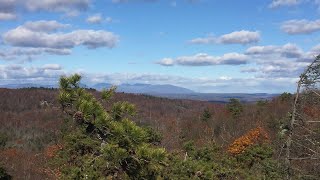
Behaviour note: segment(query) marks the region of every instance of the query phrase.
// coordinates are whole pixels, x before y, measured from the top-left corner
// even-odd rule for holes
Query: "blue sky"
[[[286,91],[293,92],[298,76],[320,50],[319,40],[320,22],[319,16],[320,10],[320,0],[274,0],[256,1],[250,0],[236,1],[226,0],[222,1],[214,0],[77,0],[70,1],[64,0],[0,0],[0,84],[33,83],[52,84],[57,83],[59,76],[80,73],[84,76],[83,82],[90,85],[105,82],[116,84],[129,83],[170,84],[184,87],[200,92],[256,92],[279,93]]]

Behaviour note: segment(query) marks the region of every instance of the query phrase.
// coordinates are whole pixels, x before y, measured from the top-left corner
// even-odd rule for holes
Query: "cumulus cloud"
[[[311,21],[304,19],[300,20],[293,20],[285,21],[281,26],[281,30],[284,31],[284,32],[292,35],[297,34],[309,34],[320,30],[320,20]]]
[[[161,60],[156,62],[156,64],[159,64],[165,66],[173,66],[174,64],[174,60],[170,58],[164,58]]]
[[[255,67],[244,67],[246,68],[242,68],[241,72],[246,73],[254,73],[259,71],[259,69]]]
[[[238,53],[228,53],[221,56],[212,56],[204,53],[200,53],[192,56],[184,56],[178,57],[174,59],[169,58],[165,58],[155,63],[165,66],[181,65],[186,66],[203,66],[226,65],[236,65],[247,64],[241,70],[242,73],[248,73],[252,74],[254,78],[294,78],[298,77],[302,73],[304,69],[314,58],[314,57],[320,53],[320,45],[315,46],[308,51],[307,52],[303,51],[300,47],[295,44],[287,43],[288,44],[280,45],[256,46],[249,47],[245,50],[244,54]]]
[[[270,3],[272,4],[269,4],[269,8],[277,8],[283,6],[291,6],[299,4],[301,1],[302,0],[274,0]]]
[[[22,10],[31,12],[38,11],[59,12],[65,13],[67,15],[75,15],[79,14],[79,12],[87,10],[90,6],[91,2],[91,0],[41,0],[1,0],[0,3],[0,21],[3,20],[12,20],[17,18],[17,9],[21,9]]]
[[[223,35],[219,38],[221,43],[226,44],[244,44],[255,43],[259,41],[260,39],[260,33],[256,31],[252,32],[253,31],[240,30],[242,31],[236,31],[229,34],[227,34]]]
[[[0,3],[0,11],[3,12],[11,12],[15,10],[15,5],[17,1],[15,0],[1,0]]]
[[[39,21],[29,21],[24,24],[23,27],[29,30],[37,32],[50,32],[55,31],[59,29],[68,27],[71,25],[66,24],[62,24],[54,20],[50,21],[41,20]]]
[[[17,15],[14,13],[12,13],[0,12],[0,21],[7,20],[13,20],[17,18]]]
[[[69,0],[68,1],[64,0],[40,0],[42,1],[36,0],[25,0],[23,4],[26,8],[27,9],[31,11],[36,11],[40,10],[58,12],[78,11],[88,10],[91,0]]]
[[[209,36],[201,38],[196,38],[189,41],[191,44],[215,44],[219,42],[218,40],[219,39],[211,35],[209,35]]]
[[[42,69],[49,70],[62,70],[62,66],[58,64],[46,64],[42,66]]]
[[[317,46],[313,47],[310,51],[304,52],[301,48],[294,44],[288,43],[287,44],[280,46],[271,45],[267,46],[254,46],[247,49],[245,53],[247,55],[254,59],[255,67],[250,67],[242,69],[242,72],[251,73],[255,73],[257,77],[270,78],[274,77],[283,78],[291,78],[298,77],[312,60],[314,59],[314,55],[320,52]]]
[[[41,83],[41,79],[43,83],[47,83],[51,84],[51,82],[57,82],[59,76],[66,74],[63,70],[60,65],[54,64],[48,64],[43,66],[37,67],[25,67],[21,65],[0,65],[0,81],[2,84],[7,83]]]
[[[295,78],[299,77],[299,76],[307,66],[310,63],[306,62],[305,62],[285,61],[273,60],[275,61],[263,62],[258,63],[259,66],[255,68],[249,69],[243,69],[242,72],[254,73],[258,73],[255,77],[271,78],[275,77],[280,78]]]
[[[192,44],[218,44],[216,43],[225,44],[242,44],[244,45],[252,43],[256,43],[260,41],[260,33],[257,31],[252,31],[242,30],[240,31],[235,31],[231,33],[222,35],[218,37],[216,37],[209,35],[208,37],[200,38],[196,38],[189,41]]]
[[[83,45],[90,49],[95,48],[102,47],[113,48],[118,41],[118,36],[110,32],[101,30],[97,31],[91,30],[77,30],[67,33],[49,33],[44,31],[49,31],[57,28],[57,25],[60,26],[60,24],[50,22],[46,25],[43,24],[43,22],[29,22],[24,25],[16,27],[18,28],[10,30],[3,35],[3,39],[5,43],[13,46],[24,47],[42,48],[63,49],[70,49],[76,46]]]
[[[93,14],[95,15],[88,16],[86,20],[87,23],[92,24],[99,24],[104,22],[108,23],[112,23],[114,21],[111,17],[107,17],[105,18],[100,14]]]
[[[111,48],[115,47],[118,41],[119,37],[111,32],[106,31],[102,30],[94,31],[96,30],[75,30],[67,33],[58,31],[63,28],[70,27],[70,25],[66,24],[62,24],[56,21],[29,21],[22,25],[10,30],[6,32],[2,35],[3,42],[7,45],[10,45],[14,47],[0,50],[0,59],[5,60],[32,60],[36,58],[40,55],[48,54],[53,55],[67,55],[71,54],[73,48],[77,46],[84,46],[90,49],[100,48],[102,47]]]
[[[56,55],[69,55],[71,54],[71,50],[69,49],[61,49],[41,48],[25,48],[15,47],[13,48],[0,50],[0,60],[18,60],[29,61],[35,59],[41,55],[47,54]]]
[[[320,44],[317,45],[311,48],[310,53],[315,56],[319,54],[320,54]]]
[[[272,46],[274,45],[266,46],[253,46],[247,49],[245,53],[245,54],[250,55],[260,56],[263,55],[264,57],[269,55],[270,56],[274,56],[272,57],[279,56],[289,58],[299,58],[303,56],[303,52],[301,48],[294,44],[288,43],[282,46]]]
[[[17,16],[15,11],[16,9],[16,0],[1,0],[0,3],[0,21],[5,20],[11,20],[16,19]]]
[[[94,14],[96,15],[89,16],[86,20],[87,23],[94,24],[98,24],[102,22],[103,20],[103,16],[102,18],[101,14]]]
[[[181,65],[186,66],[203,66],[222,65],[237,65],[246,64],[249,60],[247,56],[243,54],[235,53],[229,53],[225,54],[222,56],[212,56],[205,53],[199,53],[192,56],[184,56],[178,57],[174,59],[169,58],[165,58],[155,63],[165,66]]]

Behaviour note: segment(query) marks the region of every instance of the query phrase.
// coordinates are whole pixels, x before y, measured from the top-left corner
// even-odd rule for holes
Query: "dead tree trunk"
[[[291,180],[293,176],[292,160],[300,160],[298,161],[307,160],[315,160],[319,162],[319,152],[320,146],[316,146],[308,147],[308,144],[297,142],[300,140],[304,141],[307,139],[310,142],[314,145],[320,142],[316,139],[310,139],[307,137],[314,135],[313,133],[315,133],[312,128],[316,126],[308,126],[309,122],[313,122],[315,121],[306,120],[300,107],[303,100],[300,96],[310,96],[310,94],[314,94],[319,97],[319,100],[309,97],[314,101],[320,102],[320,96],[316,84],[319,83],[320,75],[320,56],[317,56],[315,59],[306,69],[301,75],[299,80],[297,84],[297,87],[293,105],[291,117],[288,126],[288,133],[286,141],[286,152],[285,156],[286,176],[286,180]],[[307,157],[295,157],[296,154],[292,153],[293,149],[293,145],[297,145],[301,147],[295,149],[304,150],[308,152],[298,154],[307,154]],[[302,139],[300,138],[302,135],[306,137],[306,139]],[[304,103],[306,104],[311,106],[309,103]],[[300,91],[304,88],[303,92]],[[302,132],[306,132],[308,133],[300,133]],[[301,139],[295,139],[297,137]],[[299,129],[304,129],[303,131]]]
[[[297,107],[300,91],[301,83],[300,79],[297,86],[297,88],[296,93],[293,106],[293,110],[292,111],[290,123],[288,129],[288,135],[286,145],[286,155],[285,162],[286,166],[287,180],[291,180],[291,166],[290,151],[292,143],[292,138],[294,131],[293,132],[295,122],[296,120]]]

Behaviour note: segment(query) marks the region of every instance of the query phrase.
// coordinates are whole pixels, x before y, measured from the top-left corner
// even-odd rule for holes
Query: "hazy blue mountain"
[[[138,83],[136,84],[122,84],[117,86],[117,92],[133,93],[140,94],[190,94],[195,92],[186,88],[170,85],[167,84],[163,85],[158,85],[144,84]],[[104,88],[110,88],[112,85],[108,83],[100,83],[92,86],[92,88],[94,88],[98,90],[102,90]]]
[[[105,83],[100,83],[96,84],[90,87],[96,89],[97,90],[101,90],[105,88],[106,89],[110,88],[112,85],[113,84]]]
[[[118,86],[117,91],[120,92],[133,93],[152,94],[189,94],[194,93],[194,91],[181,87],[170,85],[160,85],[142,84],[122,84]]]
[[[138,94],[146,94],[154,96],[175,99],[185,99],[205,101],[213,102],[218,103],[228,103],[229,99],[234,98],[238,99],[243,102],[255,102],[259,100],[269,100],[276,96],[280,95],[278,94],[256,93],[198,93],[193,91],[186,88],[176,86],[167,84],[163,85],[158,85],[144,84],[138,83],[136,84],[122,84],[117,86],[117,92],[133,93]],[[7,88],[14,89],[35,87],[38,88],[42,87],[45,88],[58,88],[58,85],[48,85],[38,84],[27,83],[23,84],[14,84],[0,85],[0,88]],[[81,83],[80,86],[86,88],[93,88],[98,90],[102,90],[104,88],[108,89],[113,85],[109,83],[101,83],[90,86]]]

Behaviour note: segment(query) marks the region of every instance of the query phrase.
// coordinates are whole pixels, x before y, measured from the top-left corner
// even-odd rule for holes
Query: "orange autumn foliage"
[[[243,152],[249,147],[252,145],[259,143],[265,142],[269,140],[269,137],[266,131],[261,127],[257,127],[257,128],[251,130],[244,135],[238,138],[230,145],[229,146],[227,150],[230,154],[235,155],[241,154]]]

